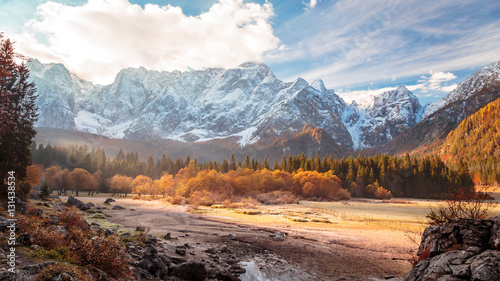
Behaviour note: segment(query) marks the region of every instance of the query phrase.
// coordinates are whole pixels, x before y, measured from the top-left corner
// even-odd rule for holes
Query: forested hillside
[[[476,183],[481,184],[497,185],[500,179],[500,99],[497,99],[467,118],[454,130],[450,132],[442,146],[440,152],[446,163],[455,164],[461,159],[467,162],[470,171],[473,176]]]

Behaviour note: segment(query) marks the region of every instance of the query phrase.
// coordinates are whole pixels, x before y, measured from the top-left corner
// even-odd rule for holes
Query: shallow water
[[[261,270],[259,266],[254,262],[241,262],[242,267],[246,269],[246,273],[241,275],[240,276],[239,278],[243,281],[279,281],[278,277],[273,277],[271,272],[265,272],[270,270]]]

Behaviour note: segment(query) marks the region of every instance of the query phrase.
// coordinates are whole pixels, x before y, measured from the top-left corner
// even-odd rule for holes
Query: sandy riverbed
[[[219,258],[236,260],[246,266],[248,273],[241,276],[242,280],[262,280],[267,273],[268,280],[378,280],[391,275],[398,277],[404,276],[411,268],[406,259],[410,250],[417,247],[406,236],[404,232],[385,229],[359,222],[348,221],[333,221],[329,223],[296,223],[284,220],[278,216],[263,215],[251,216],[225,211],[208,210],[205,214],[193,214],[186,211],[188,207],[181,205],[174,206],[156,201],[143,201],[126,198],[114,198],[118,201],[111,204],[126,207],[124,210],[105,210],[110,216],[107,220],[115,225],[119,233],[126,232],[133,232],[137,226],[145,227],[150,234],[161,237],[168,233],[177,239],[167,241],[163,244],[164,251],[170,254],[175,254],[175,246],[188,243],[191,248],[187,259],[206,262],[209,266],[216,266],[218,262],[206,252],[207,249],[225,247],[229,249],[228,256]],[[264,207],[285,210],[299,210],[306,212],[311,209],[298,205]],[[91,202],[103,206],[104,197],[79,197],[84,203]],[[284,240],[268,236],[277,231],[288,234]]]

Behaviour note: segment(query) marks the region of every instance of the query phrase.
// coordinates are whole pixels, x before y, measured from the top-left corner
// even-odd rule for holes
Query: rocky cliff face
[[[311,86],[302,77],[291,83],[286,83],[276,78],[270,69],[264,64],[248,62],[232,69],[208,69],[203,71],[181,72],[161,72],[130,68],[122,70],[111,85],[103,86],[95,86],[72,75],[61,65],[44,65],[35,60],[31,60],[28,65],[38,89],[40,114],[38,126],[77,130],[113,137],[135,140],[160,139],[172,139],[186,142],[203,141],[231,137],[237,137],[241,146],[253,143],[265,136],[275,139],[283,131],[294,130],[298,132],[307,124],[325,129],[336,142],[352,146],[351,136],[340,119],[346,103],[332,90],[327,90],[320,79]]]
[[[422,257],[428,257],[418,263],[404,279],[409,281],[420,280],[500,280],[500,216],[490,220],[468,219],[454,219],[442,225],[435,225],[427,228],[422,236],[422,241],[417,254]]]
[[[422,108],[417,98],[403,86],[374,97],[362,104],[347,105],[333,90],[328,90],[320,79],[310,84],[302,78],[287,83],[276,78],[270,68],[264,64],[249,62],[232,69],[211,68],[201,71],[181,72],[177,71],[169,72],[152,71],[144,68],[128,68],[121,71],[112,84],[106,86],[94,85],[73,75],[62,64],[42,64],[36,60],[30,60],[28,66],[38,90],[39,119],[36,126],[81,131],[119,139],[140,140],[170,139],[185,142],[198,142],[232,138],[242,147],[259,142],[271,143],[283,134],[293,136],[300,133],[305,125],[323,129],[332,139],[335,144],[350,150],[385,146],[384,151],[390,153],[405,151],[446,135],[465,118],[498,97],[500,93],[500,61],[496,62],[477,71],[441,101]]]
[[[391,143],[387,144],[383,152],[392,153],[402,153],[431,143],[436,140],[441,141],[466,118],[496,99],[500,96],[500,61],[495,62],[476,71],[475,73],[459,84],[457,88],[442,99],[425,107],[418,123],[394,139]]]
[[[413,127],[416,123],[421,106],[417,97],[404,86],[401,85],[395,90],[385,92],[379,96],[373,97],[366,101],[363,105],[359,105],[354,102],[346,108],[343,114],[343,121],[346,125],[354,140],[354,144],[355,148],[373,147],[385,144],[407,129]]]

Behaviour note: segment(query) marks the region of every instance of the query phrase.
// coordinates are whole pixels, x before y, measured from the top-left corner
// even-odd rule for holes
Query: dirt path
[[[175,238],[162,244],[165,251],[172,254],[179,245],[189,244],[189,254],[183,258],[204,262],[213,268],[223,263],[240,262],[247,268],[247,273],[241,276],[242,280],[296,280],[379,280],[391,275],[398,277],[404,276],[411,268],[405,260],[409,249],[414,246],[404,238],[404,233],[374,228],[345,225],[327,228],[295,225],[249,223],[234,218],[222,216],[193,214],[186,212],[186,206],[174,206],[162,204],[157,201],[143,201],[115,198],[117,201],[110,206],[119,205],[127,208],[123,210],[105,210],[111,216],[106,220],[120,225],[119,232],[132,232],[139,226],[145,227],[148,232],[158,237],[162,237],[168,233]],[[103,206],[104,198],[78,197],[84,202],[91,202]],[[284,240],[271,235],[277,231],[288,234]],[[217,256],[210,253],[212,249],[222,249],[228,249]]]

